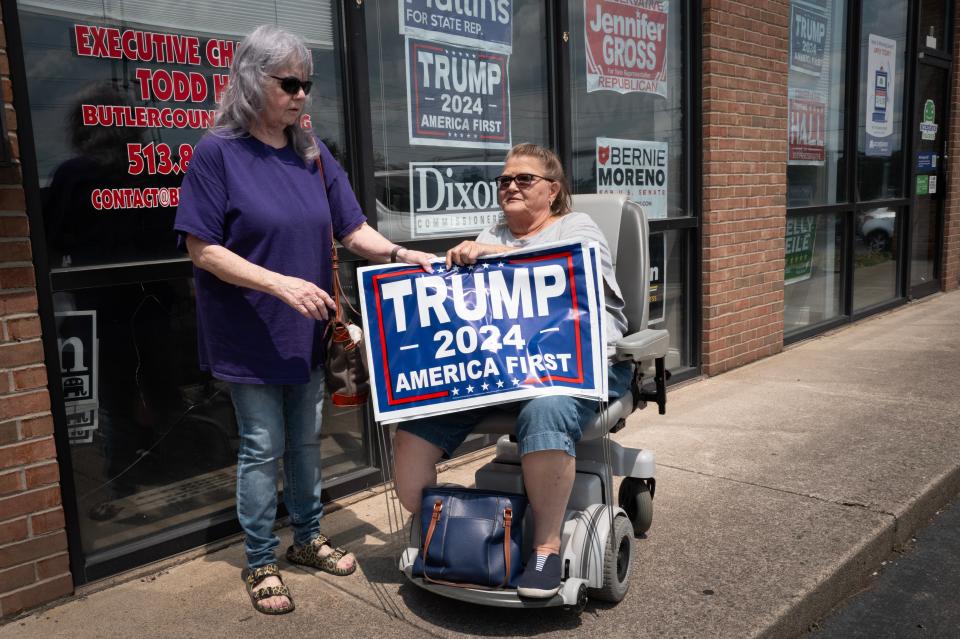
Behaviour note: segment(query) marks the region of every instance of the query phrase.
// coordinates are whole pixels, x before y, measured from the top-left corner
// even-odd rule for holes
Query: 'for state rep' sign
[[[497,402],[515,401],[550,394],[565,394],[599,399],[607,397],[603,293],[596,247],[579,243],[540,247],[483,258],[475,266],[447,268],[439,261],[430,274],[418,267],[389,265],[364,267],[358,271],[375,418],[383,423],[462,410]]]

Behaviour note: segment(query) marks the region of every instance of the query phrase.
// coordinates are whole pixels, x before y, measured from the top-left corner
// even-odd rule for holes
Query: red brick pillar
[[[781,351],[783,341],[783,295],[786,182],[789,0],[704,0],[703,96],[703,371],[710,376]]]
[[[944,211],[945,216],[942,261],[942,287],[946,292],[960,288],[960,2],[955,2],[954,34],[953,91],[951,103],[950,129],[947,152],[950,157],[947,167],[947,194]]]
[[[73,592],[73,582],[70,574],[53,430],[42,345],[32,253],[18,155],[16,115],[11,104],[14,89],[11,84],[4,28],[0,23],[0,80],[5,118],[12,161],[0,163],[0,619]]]

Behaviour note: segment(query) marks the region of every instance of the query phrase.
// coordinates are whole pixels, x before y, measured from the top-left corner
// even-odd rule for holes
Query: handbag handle
[[[492,588],[477,585],[457,583],[431,578],[428,574],[427,565],[428,550],[443,508],[442,500],[437,500],[434,505],[433,510],[422,550],[424,579],[429,582],[444,585],[462,588],[470,588],[488,590]],[[504,535],[503,544],[505,566],[504,579],[500,588],[507,588],[511,571],[511,559],[510,546],[512,519],[512,506],[506,506],[503,511],[504,521]]]

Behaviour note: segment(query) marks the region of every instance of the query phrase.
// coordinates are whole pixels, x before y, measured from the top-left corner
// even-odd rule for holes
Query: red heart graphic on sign
[[[598,160],[601,165],[605,165],[609,159],[610,155],[610,149],[609,145],[604,147],[598,147]]]

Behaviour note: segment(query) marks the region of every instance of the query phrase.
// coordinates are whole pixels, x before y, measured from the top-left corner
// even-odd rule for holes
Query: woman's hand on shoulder
[[[336,309],[336,303],[328,293],[311,282],[295,277],[277,274],[271,288],[274,295],[286,303],[305,317],[317,320],[326,320]]]
[[[448,268],[454,264],[461,265],[470,265],[475,263],[481,257],[506,251],[509,247],[479,243],[471,240],[466,240],[448,250],[446,254],[446,264]]]

